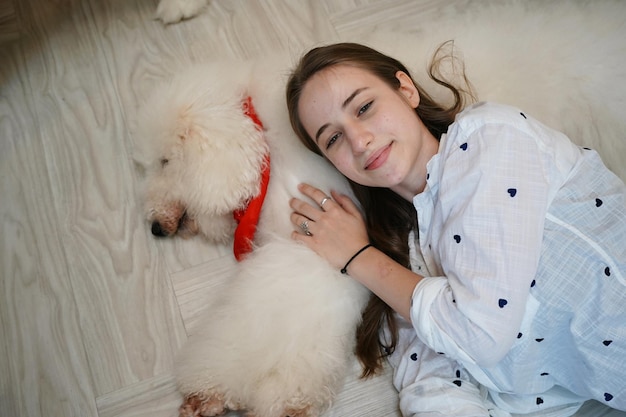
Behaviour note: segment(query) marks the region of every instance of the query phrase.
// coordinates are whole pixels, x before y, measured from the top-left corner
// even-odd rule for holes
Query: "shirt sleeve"
[[[543,149],[544,145],[533,137],[532,130],[518,127],[515,123],[525,124],[527,117],[520,113],[520,121],[513,123],[484,123],[467,133],[462,125],[452,125],[448,133],[446,146],[440,153],[438,199],[434,207],[432,222],[431,250],[436,261],[441,267],[442,277],[426,278],[416,286],[412,301],[411,318],[418,335],[432,348],[456,359],[482,366],[491,366],[502,359],[514,343],[522,321],[529,292],[538,267],[546,212],[550,193],[546,169],[551,154]]]
[[[394,370],[394,385],[399,393],[399,407],[404,417],[431,417],[443,415],[453,417],[489,417],[495,406],[485,399],[486,394],[481,391],[478,385],[457,362],[433,351],[420,341],[411,325],[398,317],[399,335],[399,343],[389,360]]]

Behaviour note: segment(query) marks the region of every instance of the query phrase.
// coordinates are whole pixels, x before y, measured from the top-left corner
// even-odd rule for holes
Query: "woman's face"
[[[298,106],[299,115],[305,130],[316,142],[321,151],[342,174],[360,185],[390,188],[408,199],[423,189],[425,182],[425,165],[436,151],[438,143],[425,127],[414,110],[419,103],[419,94],[409,77],[401,71],[396,74],[400,82],[400,88],[396,90],[367,70],[347,65],[339,65],[322,70],[313,76],[306,84],[302,92]]]

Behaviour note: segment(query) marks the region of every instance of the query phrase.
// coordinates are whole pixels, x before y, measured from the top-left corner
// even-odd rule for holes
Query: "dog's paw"
[[[200,13],[200,11],[207,5],[207,0],[160,0],[159,4],[157,8],[156,17],[164,23],[169,24],[178,22],[184,19],[188,19],[193,17]]]
[[[302,408],[290,408],[285,410],[285,415],[289,417],[313,417],[319,415],[313,411],[312,407],[308,406],[306,406]]]
[[[223,415],[228,411],[224,400],[222,396],[218,394],[214,394],[209,396],[193,395],[186,396],[179,410],[179,417],[214,417]]]

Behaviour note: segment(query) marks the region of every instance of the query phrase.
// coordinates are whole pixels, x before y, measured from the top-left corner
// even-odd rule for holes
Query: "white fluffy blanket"
[[[626,106],[626,6],[624,2],[603,0],[594,2],[561,1],[553,2],[530,1],[474,4],[463,12],[450,12],[427,26],[416,27],[413,33],[382,34],[378,31],[366,38],[366,42],[398,58],[414,71],[413,76],[427,84],[425,67],[437,45],[446,40],[453,39],[457,50],[464,59],[468,77],[475,87],[480,100],[489,100],[502,102],[520,107],[548,125],[566,133],[574,142],[598,150],[609,168],[626,180],[626,116],[623,111]]]

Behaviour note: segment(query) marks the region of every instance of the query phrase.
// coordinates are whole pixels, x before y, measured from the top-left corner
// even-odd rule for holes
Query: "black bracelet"
[[[366,245],[354,254],[348,261],[345,265],[340,271],[343,274],[347,274],[347,268],[352,261],[360,254],[365,250],[373,245],[370,243],[369,243]]]

